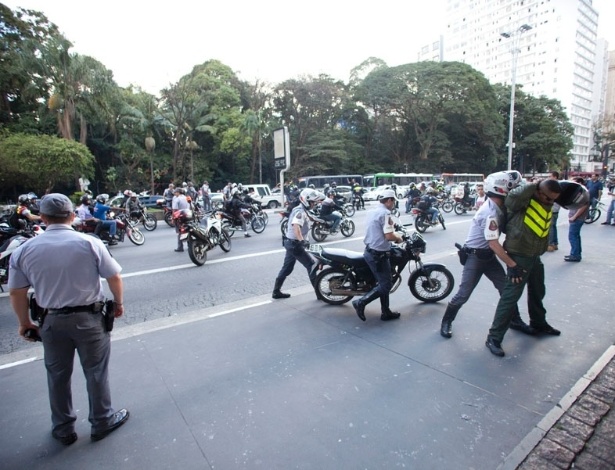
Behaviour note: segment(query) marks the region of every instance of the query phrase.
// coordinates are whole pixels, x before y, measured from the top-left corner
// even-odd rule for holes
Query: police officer
[[[352,303],[358,316],[362,321],[366,321],[364,310],[367,304],[380,297],[381,309],[381,320],[386,321],[396,319],[400,317],[399,313],[391,311],[389,307],[389,294],[392,287],[392,276],[390,260],[390,254],[391,242],[403,242],[402,237],[395,230],[395,221],[391,211],[397,202],[395,191],[390,189],[382,191],[378,206],[368,212],[366,234],[364,240],[365,248],[364,257],[377,282],[377,286],[359,299],[355,299]]]
[[[52,436],[66,446],[78,440],[75,430],[76,415],[72,403],[71,380],[75,349],[78,353],[87,384],[92,441],[100,440],[126,422],[130,414],[125,408],[116,412],[112,407],[108,375],[108,367],[110,356],[110,334],[104,329],[102,307],[104,296],[100,277],[106,278],[115,303],[115,318],[123,315],[123,287],[119,264],[114,260],[99,239],[75,232],[71,227],[74,216],[72,202],[63,194],[53,193],[43,197],[40,204],[41,217],[47,225],[46,232],[20,246],[11,256],[10,264],[11,274],[9,282],[11,304],[19,320],[18,334],[24,338],[29,329],[42,337],[52,419]],[[48,311],[41,329],[32,322],[28,313],[28,291],[30,287],[35,288],[37,303]]]
[[[311,283],[314,284],[316,277],[316,272],[312,269],[314,266],[314,260],[305,249],[309,244],[306,238],[310,229],[310,212],[316,204],[323,201],[325,196],[317,190],[307,188],[303,190],[299,196],[300,204],[295,207],[290,214],[288,227],[285,235],[283,244],[286,250],[283,266],[277,276],[272,295],[272,299],[280,299],[289,298],[290,294],[281,292],[281,288],[285,280],[293,271],[296,261],[298,261],[307,269]]]
[[[506,279],[506,274],[497,257],[509,267],[516,268],[516,262],[508,255],[499,241],[500,236],[506,223],[506,210],[504,206],[504,200],[509,191],[520,185],[522,180],[520,173],[516,171],[503,171],[489,175],[486,179],[484,184],[486,191],[487,199],[473,218],[461,255],[465,260],[459,289],[448,305],[442,320],[440,334],[446,338],[452,337],[452,324],[462,306],[467,302],[484,274],[491,282],[500,294],[503,290]],[[535,333],[521,318],[515,303],[512,320],[509,327],[531,335]]]

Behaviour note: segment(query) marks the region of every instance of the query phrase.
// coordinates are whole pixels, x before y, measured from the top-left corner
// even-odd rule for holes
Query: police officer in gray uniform
[[[324,194],[316,190],[307,188],[302,191],[299,197],[300,203],[294,208],[289,216],[289,220],[288,227],[283,242],[286,252],[283,266],[277,276],[271,298],[278,299],[290,298],[290,294],[281,292],[281,288],[285,280],[293,271],[296,261],[298,261],[307,269],[311,283],[315,283],[316,273],[313,269],[315,263],[313,258],[307,253],[305,249],[309,244],[306,238],[310,229],[310,217],[309,212],[318,202],[322,202],[325,198]]]
[[[123,314],[123,285],[119,266],[99,239],[75,232],[71,226],[74,216],[72,203],[65,195],[54,193],[43,197],[40,204],[40,214],[47,226],[45,233],[20,246],[11,256],[9,285],[11,303],[19,321],[18,334],[27,339],[26,332],[32,330],[42,337],[52,419],[52,436],[66,446],[78,440],[75,430],[76,415],[72,404],[71,380],[75,349],[78,353],[86,381],[89,400],[89,420],[91,424],[91,440],[100,440],[126,422],[130,413],[125,409],[116,411],[112,408],[108,375],[110,352],[110,334],[105,329],[102,311],[104,296],[101,277],[106,279],[115,303],[115,318]],[[28,290],[31,286],[35,291],[38,304],[48,312],[40,329],[29,317]]]
[[[402,237],[395,230],[395,221],[390,211],[394,208],[397,201],[394,190],[384,190],[381,194],[378,207],[369,211],[367,219],[367,228],[364,240],[365,248],[364,257],[377,282],[376,287],[359,299],[355,299],[352,303],[358,316],[362,321],[366,321],[364,310],[366,305],[376,299],[380,297],[381,309],[381,320],[386,321],[396,319],[400,317],[399,313],[391,311],[389,307],[389,294],[392,287],[392,277],[390,257],[391,242],[403,242]]]
[[[462,306],[467,302],[484,274],[501,294],[504,287],[507,275],[498,259],[505,263],[512,273],[516,273],[516,262],[507,254],[499,240],[506,222],[504,200],[509,191],[521,184],[522,178],[519,172],[513,170],[499,172],[488,175],[484,183],[487,198],[474,217],[461,254],[465,261],[459,289],[448,305],[441,323],[440,334],[446,338],[452,338],[452,324]],[[536,332],[521,319],[517,305],[515,305],[510,328],[532,335]]]

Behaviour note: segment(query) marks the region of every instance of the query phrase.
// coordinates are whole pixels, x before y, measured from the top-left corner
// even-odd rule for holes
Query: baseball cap
[[[53,217],[68,217],[73,211],[73,204],[67,196],[59,193],[51,193],[44,196],[41,200],[39,206],[41,214]]]
[[[379,199],[383,199],[392,198],[396,200],[397,200],[396,195],[394,190],[389,189],[387,190],[383,190],[380,194],[380,195]]]

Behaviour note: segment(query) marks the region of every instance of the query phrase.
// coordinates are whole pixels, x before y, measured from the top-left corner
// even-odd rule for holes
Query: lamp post
[[[520,51],[518,47],[519,39],[520,35],[524,32],[533,29],[529,24],[523,24],[516,30],[512,32],[504,32],[500,35],[505,38],[512,38],[511,49],[512,58],[511,73],[512,74],[511,81],[511,92],[510,103],[509,124],[508,153],[508,170],[512,170],[512,159],[514,143],[513,144],[514,116],[515,93],[516,83],[517,56]]]

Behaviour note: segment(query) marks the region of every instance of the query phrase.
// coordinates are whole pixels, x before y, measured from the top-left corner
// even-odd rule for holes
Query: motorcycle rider
[[[386,321],[400,318],[400,313],[391,311],[389,307],[389,294],[392,287],[392,277],[390,257],[391,242],[403,242],[402,236],[395,232],[395,220],[391,213],[397,201],[395,192],[390,189],[382,191],[378,206],[368,212],[366,234],[364,240],[365,248],[364,257],[377,282],[374,288],[359,299],[355,299],[352,303],[357,315],[362,321],[366,321],[364,310],[367,304],[380,297],[381,311],[381,320]]]
[[[172,202],[174,197],[175,191],[174,184],[170,183],[167,189],[164,190],[163,196],[165,200],[167,209],[172,207]]]
[[[93,216],[103,222],[99,225],[98,225],[95,231],[95,235],[100,236],[101,231],[105,228],[108,229],[110,238],[112,240],[118,240],[117,233],[117,220],[107,220],[107,214],[112,208],[106,204],[109,198],[108,194],[102,194],[96,197],[96,203],[94,207]]]
[[[289,298],[290,294],[281,292],[281,288],[285,280],[293,271],[296,261],[298,261],[307,269],[310,281],[314,285],[316,277],[316,271],[313,269],[316,264],[313,259],[304,249],[310,245],[306,238],[310,229],[310,225],[309,221],[313,218],[311,211],[314,206],[325,199],[324,194],[314,189],[307,188],[302,191],[299,197],[300,204],[295,207],[290,214],[288,227],[285,235],[283,238],[283,245],[286,251],[283,265],[276,278],[274,288],[272,294],[272,299],[282,299]]]
[[[95,226],[95,230],[94,233],[99,233],[102,229],[102,221],[93,216],[93,208],[91,204],[92,202],[91,196],[88,194],[84,194],[80,200],[81,204],[76,208],[76,213],[79,218],[83,224],[88,225]],[[109,245],[116,245],[117,241],[113,240],[109,240]]]
[[[173,251],[178,252],[184,252],[183,243],[181,237],[181,224],[180,219],[181,211],[191,209],[190,204],[187,199],[185,193],[185,189],[179,187],[175,188],[173,201],[172,202],[173,218],[177,235],[177,248]]]
[[[358,199],[358,204],[359,208],[363,210],[365,209],[365,205],[363,197],[363,189],[359,183],[357,182],[353,182],[352,187],[353,197],[356,199],[354,200]]]
[[[248,233],[247,222],[241,211],[242,208],[250,208],[250,205],[243,202],[240,197],[240,190],[236,187],[231,190],[231,198],[229,202],[227,207],[229,212],[233,217],[241,222],[242,229],[244,232],[244,237],[248,238],[252,236]]]
[[[330,189],[328,195],[321,204],[319,218],[328,221],[333,222],[329,233],[333,234],[337,233],[340,224],[341,218],[341,214],[336,210],[341,210],[342,208],[335,200],[335,190]]]
[[[18,197],[18,206],[10,217],[9,220],[9,224],[16,229],[22,229],[26,227],[23,224],[28,222],[37,223],[41,221],[40,216],[33,214],[31,209],[32,201],[30,194],[23,194]]]
[[[440,214],[438,210],[435,206],[437,205],[438,201],[435,195],[435,189],[429,186],[426,190],[425,194],[421,197],[418,205],[419,209],[427,213],[428,215],[428,221],[431,225],[435,225],[437,223]]]
[[[131,218],[136,218],[136,219],[140,218],[143,207],[138,199],[136,192],[131,192],[127,201],[125,205],[125,209]]]
[[[487,198],[473,218],[470,229],[463,247],[461,256],[467,256],[463,269],[461,281],[458,291],[449,303],[442,319],[440,334],[446,338],[452,337],[452,324],[462,306],[467,302],[484,274],[501,294],[506,280],[506,273],[497,257],[508,267],[512,269],[516,269],[516,262],[507,254],[499,240],[506,223],[506,209],[504,205],[504,200],[509,191],[521,184],[522,178],[518,171],[501,171],[487,176],[484,184]],[[515,304],[511,322],[509,327],[530,335],[534,334],[533,330],[521,319],[517,305]]]
[[[407,200],[406,201],[405,212],[406,214],[410,213],[413,206],[416,202],[421,197],[422,193],[417,187],[415,183],[411,183],[408,190],[404,196]]]

